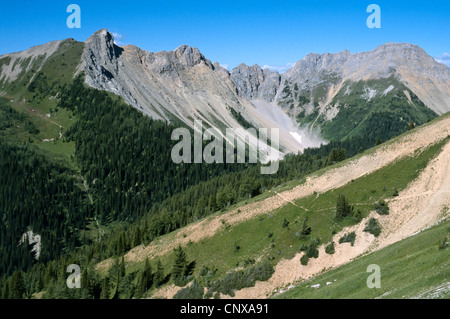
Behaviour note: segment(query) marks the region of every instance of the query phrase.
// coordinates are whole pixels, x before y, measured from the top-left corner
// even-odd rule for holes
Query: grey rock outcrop
[[[281,77],[279,73],[275,71],[271,71],[267,69],[262,69],[259,65],[248,66],[245,64],[241,64],[231,71],[231,79],[236,87],[237,93],[241,96],[251,100],[256,100],[260,99],[269,102],[273,101],[277,93],[281,81]]]

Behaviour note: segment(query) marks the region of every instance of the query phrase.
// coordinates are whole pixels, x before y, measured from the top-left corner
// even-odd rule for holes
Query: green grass
[[[40,148],[50,156],[68,163],[71,168],[76,166],[71,157],[75,149],[75,143],[64,143],[59,136],[77,120],[69,110],[57,109],[57,100],[49,88],[57,88],[71,82],[73,75],[78,64],[84,47],[83,43],[68,39],[62,42],[58,50],[44,62],[45,56],[39,56],[33,62],[29,71],[25,72],[26,67],[30,64],[31,59],[15,60],[15,67],[21,67],[22,71],[17,80],[11,83],[2,83],[8,103],[14,110],[26,116],[26,120],[31,122],[39,130],[39,134],[31,134],[24,129],[24,123],[17,122],[14,126],[0,132],[2,139],[12,143],[32,143]],[[43,89],[45,93],[38,89],[31,92],[27,87],[37,79],[39,74],[45,75],[45,80],[39,80],[38,87]],[[9,64],[11,59],[7,57],[1,60],[0,63]]]
[[[440,240],[447,237],[450,242],[450,220],[440,224],[376,252],[360,258],[348,264],[327,272],[311,280],[302,283],[296,287],[276,297],[289,299],[310,298],[318,299],[329,298],[400,298],[431,297],[430,290],[446,283],[450,283],[450,246],[439,251],[438,247]],[[381,281],[381,288],[368,288],[366,282],[369,275],[366,268],[372,264],[380,265]],[[450,285],[445,292],[437,297],[450,299]],[[315,289],[310,286],[320,284],[320,288]],[[330,281],[332,285],[325,285]]]

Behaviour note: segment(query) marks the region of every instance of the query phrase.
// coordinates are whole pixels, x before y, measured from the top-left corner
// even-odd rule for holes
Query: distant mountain
[[[404,43],[389,43],[378,47],[374,51],[352,54],[348,51],[332,54],[327,53],[322,55],[311,53],[283,74],[283,79],[275,99],[280,106],[289,114],[296,117],[301,123],[319,126],[327,138],[339,138],[360,133],[363,127],[369,128],[374,124],[367,121],[379,122],[381,118],[389,118],[393,125],[406,125],[409,120],[419,125],[436,114],[442,114],[450,111],[450,68],[437,62],[418,46]]]
[[[114,44],[114,37],[105,28],[93,34],[84,44],[73,40],[55,41],[17,53],[7,54],[0,57],[0,92],[5,93],[16,87],[19,82],[23,85],[31,83],[49,59],[68,51],[72,53],[72,62],[76,67],[66,65],[65,76],[57,81],[68,81],[67,72],[71,76],[84,72],[86,82],[89,86],[119,95],[129,104],[155,119],[161,119],[182,125],[192,126],[194,120],[202,120],[205,126],[214,126],[223,130],[228,127],[279,127],[281,143],[285,152],[296,152],[306,147],[315,146],[323,142],[322,136],[329,140],[339,140],[363,134],[376,134],[381,138],[388,138],[404,131],[409,123],[421,124],[438,115],[450,111],[450,68],[438,63],[423,50],[416,45],[388,43],[368,52],[352,54],[347,51],[334,54],[309,54],[283,74],[254,66],[242,64],[230,71],[207,59],[198,49],[183,45],[173,51],[149,52],[132,45],[121,47]],[[302,136],[302,144],[294,137],[294,132]]]

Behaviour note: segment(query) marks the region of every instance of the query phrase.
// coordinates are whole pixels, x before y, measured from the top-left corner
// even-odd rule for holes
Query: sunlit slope
[[[140,245],[124,255],[129,271],[139,270],[146,257],[154,264],[158,257],[169,270],[173,261],[173,249],[180,245],[184,248],[190,259],[196,261],[194,276],[206,286],[213,281],[223,278],[226,273],[235,269],[244,269],[266,261],[275,266],[274,273],[268,281],[257,282],[255,286],[235,291],[234,295],[239,298],[265,298],[271,296],[276,288],[288,286],[296,281],[315,276],[325,269],[342,265],[361,255],[399,241],[444,218],[448,213],[442,213],[449,203],[447,194],[449,185],[450,119],[447,115],[409,132],[355,157],[311,175],[301,184],[287,190],[271,190],[269,197],[257,198],[249,203],[240,203],[229,210],[192,224],[171,234],[162,237],[146,246]],[[361,211],[360,216],[350,216],[341,220],[335,220],[336,199],[340,192],[345,194],[355,211]],[[301,247],[310,244],[314,238],[320,239],[318,258],[311,258],[306,266],[300,264]],[[382,229],[381,235],[376,238],[363,230],[371,217],[378,219]],[[391,211],[388,216],[380,216],[373,211],[374,203],[385,199]],[[150,292],[155,296],[172,297],[179,288],[170,284],[157,291]],[[354,230],[356,234],[354,247],[348,243],[338,244],[339,239],[345,234]],[[308,225],[313,229],[305,239],[298,236],[306,216]],[[97,269],[104,273],[112,263],[112,259],[97,264]],[[324,253],[325,248],[333,239],[335,243],[335,254],[331,255]],[[201,269],[218,269],[207,279],[203,278]],[[408,203],[417,203],[417,207],[409,207]]]
[[[443,248],[442,242],[450,242],[450,221],[446,221],[432,228],[371,254],[358,259],[348,264],[304,282],[282,294],[278,295],[277,298],[400,298],[450,298],[450,247]],[[381,288],[367,288],[367,278],[372,274],[367,272],[367,267],[374,264],[380,267],[380,278]],[[316,285],[321,285],[317,288],[311,288]]]

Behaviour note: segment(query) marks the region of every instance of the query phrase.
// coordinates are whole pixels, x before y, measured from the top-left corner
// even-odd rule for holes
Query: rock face
[[[276,96],[281,80],[280,73],[266,69],[262,69],[258,65],[248,66],[244,64],[241,64],[231,71],[231,79],[236,88],[238,94],[250,100],[263,100],[267,102],[272,102]]]
[[[225,128],[244,128],[249,123],[255,127],[280,127],[280,142],[286,152],[297,152],[304,148],[288,131],[284,123],[276,123],[270,116],[257,114],[251,100],[256,99],[272,101],[276,94],[281,78],[278,73],[256,67],[242,67],[240,73],[237,68],[230,73],[217,63],[213,63],[204,57],[198,49],[183,45],[172,51],[148,52],[130,44],[122,48],[115,45],[113,36],[105,29],[97,32],[87,40],[78,71],[84,71],[87,84],[95,88],[108,91],[122,96],[126,102],[154,118],[192,126],[194,120],[203,120],[204,126],[217,127],[225,134]],[[295,120],[289,119],[290,123],[289,127],[295,127]],[[282,111],[274,105],[277,111]]]
[[[87,40],[80,70],[85,71],[87,84],[95,88],[112,92],[120,95],[130,104],[154,118],[170,121],[179,121],[192,124],[193,119],[200,119],[212,125],[216,121],[234,124],[226,106],[240,108],[239,101],[230,82],[224,81],[223,70],[217,72],[213,64],[202,55],[198,49],[183,45],[172,51],[164,51],[156,53],[146,51],[131,45],[122,48],[115,45],[113,36],[104,29],[97,32]]]

